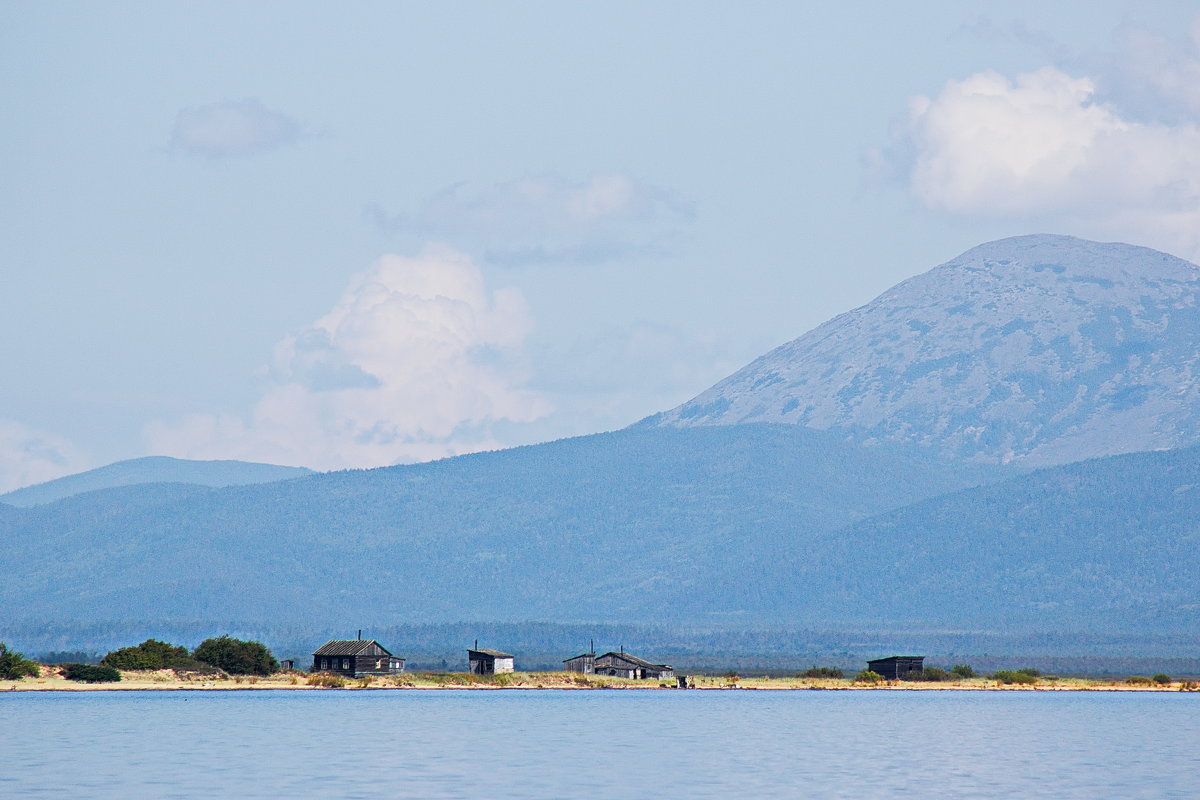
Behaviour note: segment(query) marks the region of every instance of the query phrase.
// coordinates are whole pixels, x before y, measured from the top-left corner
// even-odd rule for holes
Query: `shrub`
[[[1016,669],[1016,672],[1022,674],[1035,678],[1041,677],[1042,675],[1041,671],[1037,669],[1029,667]]]
[[[1151,678],[1144,676],[1136,675],[1127,677],[1125,682],[1130,685],[1151,685],[1153,682]]]
[[[936,667],[927,667],[919,675],[918,680],[934,682],[941,682],[953,680],[955,675],[943,669]]]
[[[116,682],[121,680],[121,674],[117,669],[107,666],[76,663],[62,664],[63,677],[68,680],[92,683]]]
[[[325,688],[344,688],[347,682],[343,676],[331,673],[316,673],[309,676],[307,680],[307,685]]]
[[[825,667],[817,667],[813,667],[800,673],[796,677],[805,678],[832,679],[840,679],[844,677],[844,673],[841,669]]]
[[[976,673],[971,665],[963,664],[956,664],[951,670],[952,673],[957,676],[964,679],[968,679],[976,677]]]
[[[1024,670],[1001,670],[993,673],[992,678],[1006,685],[1017,684],[1031,685],[1037,683],[1037,677]]]
[[[857,674],[854,679],[854,683],[862,683],[877,684],[881,683],[886,679],[880,674],[868,669],[864,669]]]
[[[13,680],[20,680],[27,676],[40,676],[39,664],[25,658],[22,654],[9,650],[5,643],[0,642],[0,679]]]
[[[232,675],[269,675],[279,669],[279,663],[264,645],[256,641],[245,641],[226,636],[204,640],[195,650],[193,655],[196,660],[217,667]]]
[[[101,661],[101,665],[112,667],[121,670],[145,670],[202,668],[203,666],[189,655],[185,647],[172,645],[158,640],[149,639],[136,646],[122,648],[107,654]]]
[[[1164,673],[1159,673],[1152,676],[1152,680],[1156,683],[1162,685],[1168,685],[1172,683],[1172,680],[1170,676]]]

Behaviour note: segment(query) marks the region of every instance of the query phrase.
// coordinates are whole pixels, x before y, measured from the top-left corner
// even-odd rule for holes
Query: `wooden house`
[[[334,640],[328,642],[313,653],[313,672],[333,672],[352,677],[398,674],[404,671],[405,659],[393,655],[376,640]]]
[[[670,665],[658,664],[653,664],[645,660],[622,651],[623,652],[609,652],[594,658],[594,674],[637,679],[670,679],[674,677],[673,669]]]
[[[889,680],[903,680],[910,676],[917,677],[923,672],[923,662],[924,656],[894,656],[885,658],[868,661],[868,669],[879,674]]]
[[[595,652],[589,652],[564,660],[564,671],[570,671],[585,674],[595,674],[596,656]]]
[[[499,651],[482,648],[468,650],[469,671],[473,674],[488,675],[514,672],[514,655]]]

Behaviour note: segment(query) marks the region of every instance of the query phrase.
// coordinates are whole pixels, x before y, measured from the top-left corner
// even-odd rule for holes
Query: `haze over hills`
[[[154,483],[185,483],[211,487],[219,487],[270,482],[312,474],[312,469],[227,460],[201,461],[180,459],[163,456],[152,456],[118,462],[99,468],[12,491],[0,496],[0,503],[21,507],[28,507],[47,503],[84,492],[121,486]]]
[[[984,244],[939,267],[895,286],[867,305],[841,315],[765,355],[680,407],[644,420],[641,424],[684,427],[770,421],[841,431],[857,442],[898,441],[925,445],[948,458],[1039,465],[1066,463],[1103,455],[1187,446],[1200,440],[1200,267],[1167,254],[1125,244],[1105,244],[1064,236],[1032,234]]]

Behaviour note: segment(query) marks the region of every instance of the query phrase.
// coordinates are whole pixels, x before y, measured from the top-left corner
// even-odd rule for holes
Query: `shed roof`
[[[662,664],[655,664],[628,653],[618,652],[609,652],[598,657],[597,660],[609,657],[623,660],[635,666],[659,669],[665,668],[670,670],[670,665]]]
[[[494,658],[515,658],[512,654],[490,649],[469,649],[467,653],[482,655]]]
[[[394,655],[376,641],[372,640],[331,640],[314,652],[313,656],[353,656],[358,655],[367,650],[373,645],[377,647],[390,657]]]

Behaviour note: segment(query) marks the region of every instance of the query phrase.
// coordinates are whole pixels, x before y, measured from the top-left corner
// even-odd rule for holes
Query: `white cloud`
[[[1123,115],[1115,106],[1096,101],[1096,85],[1091,79],[1074,77],[1052,67],[1009,79],[994,72],[978,73],[962,81],[949,81],[937,97],[912,97],[906,121],[889,151],[893,164],[905,177],[911,194],[928,207],[959,215],[982,217],[1019,217],[1043,227],[1155,245],[1193,258],[1200,254],[1200,132],[1194,124],[1139,123]]]
[[[480,271],[467,256],[446,247],[430,246],[415,258],[389,255],[355,277],[331,311],[301,332],[278,343],[271,371],[273,382],[246,421],[238,416],[194,415],[177,424],[154,423],[145,430],[153,452],[191,458],[238,458],[304,465],[320,469],[375,466],[423,460],[503,446],[491,433],[497,423],[529,423],[552,411],[541,395],[526,388],[523,342],[532,325],[522,295],[515,289],[488,290]]]
[[[36,430],[14,421],[0,419],[0,493],[6,492],[47,481],[87,469],[92,466],[72,444],[61,437]]]
[[[237,101],[227,101],[183,109],[178,113],[171,137],[170,146],[172,150],[213,158],[220,158],[255,154],[293,143],[300,136],[300,127],[297,122],[280,112],[268,109],[257,98]]]
[[[674,234],[679,226],[690,221],[693,213],[665,191],[619,173],[597,174],[584,181],[574,181],[552,174],[516,179],[473,194],[461,185],[450,186],[427,199],[414,213],[390,216],[378,205],[368,206],[367,215],[383,228],[476,245],[487,252],[490,262],[513,265],[550,262],[595,263],[657,249]]]

